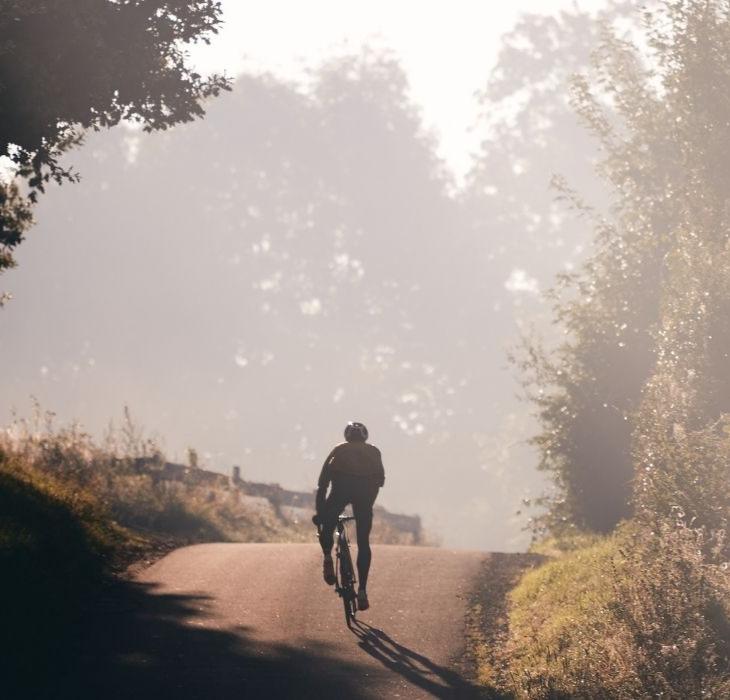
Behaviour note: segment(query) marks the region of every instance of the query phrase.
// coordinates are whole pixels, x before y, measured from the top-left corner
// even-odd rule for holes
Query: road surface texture
[[[117,594],[107,608],[93,611],[99,622],[87,635],[78,674],[67,680],[76,686],[76,697],[117,698],[199,699],[302,698],[480,698],[465,657],[464,624],[474,587],[490,561],[490,554],[421,547],[374,546],[369,595],[372,609],[358,614],[359,623],[351,630],[346,627],[341,599],[321,579],[321,552],[315,544],[204,544],[178,549],[139,574],[122,599]]]

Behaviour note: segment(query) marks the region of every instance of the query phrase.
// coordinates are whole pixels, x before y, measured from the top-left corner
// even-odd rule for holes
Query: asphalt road
[[[102,698],[238,698],[471,698],[480,696],[469,680],[470,670],[465,660],[464,623],[470,595],[488,554],[420,547],[374,546],[369,594],[372,608],[358,614],[359,622],[351,631],[346,627],[341,601],[321,579],[321,553],[316,545],[280,544],[205,544],[176,550],[141,573],[131,587],[126,604],[112,606],[87,647],[84,695]]]

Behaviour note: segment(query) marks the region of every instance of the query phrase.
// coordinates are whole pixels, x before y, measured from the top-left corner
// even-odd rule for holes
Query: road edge
[[[491,553],[483,563],[468,603],[465,625],[466,652],[464,662],[470,672],[472,681],[482,689],[483,697],[492,700],[504,700],[510,697],[506,680],[507,661],[503,648],[509,634],[508,595],[525,573],[543,563],[547,559],[543,555],[524,553]]]

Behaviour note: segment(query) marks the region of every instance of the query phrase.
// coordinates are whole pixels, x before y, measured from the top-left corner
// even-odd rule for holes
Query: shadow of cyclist
[[[383,631],[359,620],[355,620],[350,630],[359,638],[358,646],[387,668],[399,674],[408,681],[427,691],[437,698],[457,698],[462,699],[487,697],[485,690],[476,686],[465,679],[457,672],[436,664],[426,657],[398,643]]]

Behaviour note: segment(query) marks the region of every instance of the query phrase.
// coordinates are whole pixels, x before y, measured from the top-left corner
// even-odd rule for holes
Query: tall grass
[[[26,481],[41,485],[49,479],[73,495],[74,502],[93,504],[97,522],[128,529],[148,538],[171,538],[179,543],[207,541],[301,541],[311,538],[311,529],[281,520],[273,513],[251,507],[235,488],[218,485],[202,485],[164,480],[148,469],[140,469],[140,457],[162,466],[165,459],[156,441],[145,436],[126,411],[120,428],[111,427],[99,445],[77,424],[56,428],[53,413],[43,412],[37,405],[30,419],[16,419],[0,436],[0,449],[5,456],[5,472],[22,473]]]

